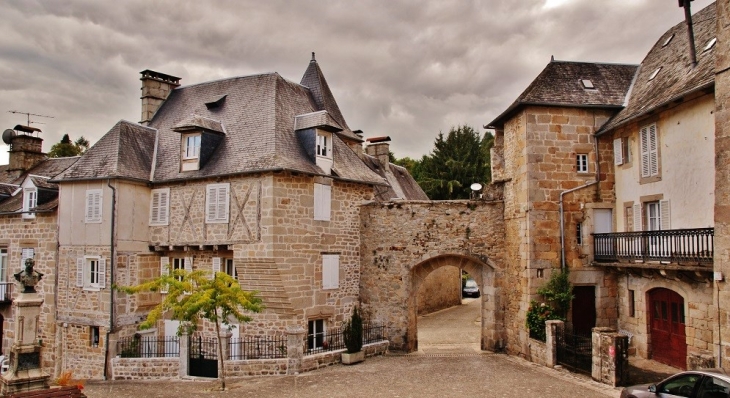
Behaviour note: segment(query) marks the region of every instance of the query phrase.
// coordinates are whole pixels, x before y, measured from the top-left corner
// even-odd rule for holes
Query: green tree
[[[75,142],[72,142],[68,134],[64,134],[60,142],[53,145],[47,156],[52,158],[77,156],[83,154],[89,147],[90,143],[82,136],[78,138]]]
[[[166,292],[161,302],[151,310],[144,322],[140,324],[140,329],[147,329],[153,327],[167,312],[171,314],[172,319],[181,321],[179,333],[184,330],[191,332],[196,331],[201,319],[205,319],[215,324],[216,335],[218,339],[218,354],[221,365],[221,389],[225,391],[225,368],[223,364],[222,347],[220,333],[221,325],[231,328],[230,321],[234,319],[242,323],[251,321],[250,313],[257,313],[263,309],[262,300],[256,296],[256,292],[249,292],[242,290],[237,280],[223,272],[216,272],[211,279],[210,272],[200,270],[189,272],[180,269],[164,273],[155,279],[133,286],[125,287],[116,285],[115,288],[129,294],[136,294],[144,292]]]
[[[470,187],[472,183],[480,183],[485,184],[490,181],[490,160],[489,151],[493,142],[493,138],[490,133],[481,138],[479,133],[469,126],[463,125],[451,129],[445,138],[442,132],[437,136],[432,153],[421,160],[420,171],[417,180],[431,200],[469,199],[471,192]]]

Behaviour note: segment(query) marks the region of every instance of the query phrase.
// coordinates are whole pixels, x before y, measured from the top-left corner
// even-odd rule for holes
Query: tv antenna
[[[55,117],[51,116],[37,114],[12,110],[13,111],[8,111],[9,113],[26,115],[27,119],[27,123],[26,125],[30,127],[31,123],[38,124],[44,124],[46,123],[31,121],[30,116],[48,118],[53,118]]]

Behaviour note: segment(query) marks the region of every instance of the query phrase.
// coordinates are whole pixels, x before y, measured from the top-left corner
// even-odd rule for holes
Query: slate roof
[[[543,70],[509,107],[488,125],[494,127],[502,127],[504,123],[524,106],[533,105],[575,107],[619,108],[623,105],[634,75],[638,65],[559,61],[552,60]],[[584,87],[582,80],[590,80],[595,88],[589,89]]]
[[[26,178],[30,178],[34,185],[38,188],[48,191],[55,192],[56,197],[44,202],[33,210],[45,211],[55,209],[58,204],[57,193],[58,189],[58,185],[52,182],[52,178],[65,171],[80,159],[77,155],[76,157],[54,158],[50,158],[43,161],[21,175],[12,182],[17,187],[1,184],[0,189],[3,193],[8,192],[12,194],[23,182]],[[23,196],[22,191],[0,203],[0,213],[9,213],[21,211],[23,204]]]
[[[388,186],[376,187],[376,199],[380,201],[387,201],[392,199],[419,200],[430,200],[426,194],[407,170],[407,168],[389,163],[387,171],[383,168],[377,158],[373,156],[365,154],[362,159],[367,165],[371,169],[380,175],[383,180],[388,182]]]
[[[306,152],[295,130],[295,122],[307,128],[324,126],[333,133],[333,177],[351,181],[377,185],[385,185],[383,178],[368,168],[359,156],[343,140],[362,142],[360,138],[350,131],[316,61],[311,61],[302,80],[307,86],[286,80],[277,73],[270,73],[224,79],[175,88],[157,111],[147,127],[122,120],[84,154],[80,161],[55,180],[81,180],[107,178],[124,178],[151,181],[155,183],[282,170],[318,175],[327,175]],[[223,133],[212,155],[199,170],[181,172],[181,133],[192,128]]]
[[[154,150],[156,134],[155,130],[138,124],[122,120],[118,123],[94,145],[86,151],[82,157],[71,167],[63,173],[55,178],[54,181],[65,180],[84,180],[110,178],[118,178],[149,181]]]
[[[698,65],[692,67],[689,52],[689,41],[685,21],[679,23],[662,35],[642,61],[625,108],[598,130],[597,134],[603,133],[634,120],[648,115],[660,107],[681,99],[685,96],[701,90],[710,90],[714,85],[715,48],[703,51],[707,43],[715,37],[716,25],[716,4],[712,3],[692,16]],[[661,66],[661,70],[650,80],[651,75]],[[671,41],[665,46],[664,44],[671,37]]]

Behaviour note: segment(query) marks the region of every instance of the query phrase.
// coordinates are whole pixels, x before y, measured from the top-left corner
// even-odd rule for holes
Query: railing
[[[230,350],[229,359],[234,360],[263,359],[287,358],[287,340],[286,336],[246,336],[239,338],[231,338],[229,345]]]
[[[0,282],[0,304],[4,303],[8,303],[12,302],[12,297],[14,282]]]
[[[682,265],[712,265],[714,253],[714,228],[703,228],[701,229],[684,229],[594,234],[594,260],[598,262],[617,262],[621,261],[640,262],[656,261],[661,262],[676,263]]]
[[[117,343],[117,351],[122,358],[147,358],[170,357],[179,357],[179,337],[175,336],[167,336],[163,337],[151,336],[144,336],[134,335],[136,336],[120,339]]]
[[[327,332],[307,335],[305,343],[305,354],[312,354],[329,351],[344,349],[346,348],[342,331],[340,328],[331,328]],[[368,344],[380,341],[385,340],[385,326],[381,325],[369,325],[363,325],[363,344]]]

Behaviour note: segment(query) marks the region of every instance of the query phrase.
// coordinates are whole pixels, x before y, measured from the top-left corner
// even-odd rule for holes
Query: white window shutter
[[[330,221],[331,217],[331,186],[320,184],[314,184],[314,219],[324,221]]]
[[[670,218],[670,207],[669,200],[662,200],[658,203],[660,203],[660,207],[661,227],[660,225],[661,230],[667,230],[671,229]]]
[[[649,128],[649,157],[650,175],[658,175],[658,140],[656,128],[656,124],[652,124]]]
[[[640,130],[640,144],[641,166],[641,177],[649,177],[650,175],[649,156],[650,158],[649,147],[649,136],[648,127],[645,127]]]
[[[165,190],[160,192],[159,205],[159,223],[164,225],[168,225],[169,211],[169,190]]]
[[[633,231],[641,231],[643,230],[642,225],[642,219],[641,204],[634,204],[633,207]]]
[[[615,165],[622,165],[623,163],[622,142],[622,138],[617,138],[613,140],[614,157],[614,161]]]
[[[322,289],[337,289],[339,286],[339,255],[322,255]]]
[[[217,206],[216,199],[217,199],[215,186],[210,186],[210,184],[207,188],[206,203],[206,221],[209,222],[215,221],[216,212]]]
[[[227,221],[229,216],[229,183],[219,187],[218,190],[218,203],[217,218],[218,220]]]
[[[152,196],[152,202],[150,207],[151,209],[150,220],[150,224],[155,224],[159,222],[160,216],[160,193],[153,191]]]
[[[77,259],[77,263],[76,282],[76,286],[79,287],[84,287],[83,274],[84,276],[85,259],[82,257],[78,258]]]
[[[193,258],[191,257],[185,257],[184,260],[184,270],[189,273],[190,272],[192,272]]]
[[[169,264],[170,262],[169,257],[161,257],[160,259],[160,263],[161,269],[160,274],[161,276],[165,275],[169,275]],[[160,291],[160,293],[164,293],[163,294],[168,292],[168,287],[166,284],[165,286],[161,286]]]
[[[212,260],[212,272],[211,279],[214,278],[217,272],[221,272],[221,258],[219,257],[213,257]]]
[[[101,257],[100,257],[98,261],[98,269],[99,267],[98,276],[99,280],[98,281],[98,285],[101,289],[106,287],[106,262],[105,258]]]

